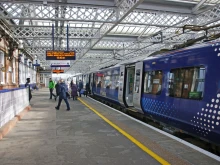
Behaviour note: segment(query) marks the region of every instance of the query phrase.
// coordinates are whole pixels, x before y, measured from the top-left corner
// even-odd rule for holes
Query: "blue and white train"
[[[108,102],[113,103],[134,111],[134,110],[161,123],[195,136],[220,146],[220,74],[217,72],[220,71],[220,42],[208,42],[205,43],[149,57],[141,61],[134,62],[117,65],[116,66],[83,75],[79,79],[83,79],[84,83],[89,82],[91,87],[92,94]]]

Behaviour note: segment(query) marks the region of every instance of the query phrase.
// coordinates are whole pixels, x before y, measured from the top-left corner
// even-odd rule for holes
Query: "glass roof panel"
[[[14,22],[18,25],[20,20],[18,19],[13,19]]]
[[[59,26],[64,23],[65,28],[68,24],[70,28],[71,27],[81,28],[77,33],[78,36],[86,32],[85,28],[99,28],[104,24],[98,22],[102,21],[111,21],[117,18],[109,18],[115,10],[108,9],[100,5],[97,8],[92,6],[75,6],[69,7],[67,4],[66,8],[61,5],[58,8],[58,14],[56,17],[55,10],[57,5],[52,3],[45,6],[36,2],[33,7],[31,3],[18,3],[15,2],[11,3],[7,3],[3,5],[8,13],[8,16],[20,17],[24,17],[24,25],[43,26],[52,26],[56,22]],[[153,10],[155,11],[145,10],[141,11],[138,9],[127,16],[122,22],[112,29],[110,33],[104,35],[120,35],[115,37],[109,36],[103,38],[115,38],[110,41],[113,46],[112,46],[106,42],[106,47],[110,48],[114,48],[116,43],[116,47],[121,48],[122,43],[117,43],[117,39],[119,39],[122,34],[127,39],[137,39],[137,37],[148,36],[154,34],[159,31],[163,29],[163,35],[168,38],[172,37],[172,35],[177,34],[178,30],[180,35],[182,29],[179,27],[188,24],[192,24],[191,18],[188,22],[182,20],[186,19],[192,15],[182,15],[179,13],[174,13],[165,11],[161,11]],[[52,42],[45,39],[35,42],[37,37],[43,37],[39,34],[44,33],[45,29],[49,29],[51,28],[46,28],[36,27],[39,32],[27,34],[24,29],[24,34],[31,35],[28,37],[28,44],[37,44],[43,47],[52,46]],[[83,39],[76,39],[72,37],[70,40],[70,48],[84,49],[91,48],[89,43],[91,40],[91,35],[85,35]],[[180,3],[183,3],[181,5],[191,6],[189,10],[198,4],[204,1],[198,0],[157,0],[168,4],[168,1],[173,2],[179,6]],[[206,5],[210,5],[219,4],[219,0],[207,0],[200,6],[201,10]],[[98,53],[92,55],[102,58],[104,53]],[[179,37],[181,42],[182,41],[189,38],[183,37]],[[15,19],[11,18],[15,21],[16,24],[19,24],[19,19]],[[179,28],[170,28],[177,23]],[[36,19],[32,18],[31,17],[32,21],[28,20],[29,16],[32,17],[36,17]],[[58,16],[60,18],[56,21],[53,20]],[[146,47],[147,44],[143,42],[142,45]],[[204,20],[209,18],[203,15]],[[133,48],[132,43],[130,48],[128,44],[129,49]],[[69,20],[62,20],[63,17]],[[133,43],[135,50],[136,43]],[[64,39],[64,45],[66,45],[66,41]],[[147,47],[145,51],[150,51]],[[102,26],[107,28],[111,26],[109,26]],[[71,33],[76,34],[72,30]],[[107,24],[114,24],[112,23],[105,23]],[[44,38],[50,37],[49,35]],[[184,24],[180,24],[181,21]],[[31,40],[30,37],[34,37]],[[109,54],[110,57],[113,54]],[[80,5],[80,0],[78,4]],[[153,47],[149,47],[152,49]]]
[[[25,20],[24,23],[24,25],[30,25],[30,21]]]

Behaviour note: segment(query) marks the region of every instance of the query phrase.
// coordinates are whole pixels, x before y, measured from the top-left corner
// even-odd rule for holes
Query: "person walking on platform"
[[[55,96],[57,95],[53,94],[54,86],[55,88],[55,83],[56,82],[52,81],[51,77],[49,80],[49,85],[50,95],[50,99],[52,99],[52,96],[57,97]]]
[[[70,109],[70,108],[67,97],[66,92],[67,94],[68,88],[66,84],[65,84],[63,80],[60,81],[60,85],[59,100],[58,104],[55,108],[58,110],[59,110],[62,100],[64,100],[66,104],[67,108],[66,110],[69,111]]]
[[[74,83],[73,84],[73,80],[71,80],[70,85],[70,89]]]
[[[77,100],[77,88],[76,84],[73,83],[71,87],[71,93],[73,100]]]
[[[79,95],[81,98],[81,91],[83,88],[83,83],[80,79],[79,82]]]
[[[60,90],[60,82],[58,80],[55,86],[56,92],[56,97],[54,98],[55,100],[55,102],[58,96],[59,96]]]
[[[90,87],[89,82],[86,83],[86,87],[85,96],[87,97],[88,94],[90,94]]]
[[[30,84],[30,78],[27,78],[26,81],[27,81],[25,85],[26,88],[29,88],[29,102],[31,100],[32,96],[30,86],[29,82]]]

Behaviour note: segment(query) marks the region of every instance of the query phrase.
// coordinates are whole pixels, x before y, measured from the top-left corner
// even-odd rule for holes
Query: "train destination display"
[[[53,73],[58,73],[56,74],[63,73],[64,73],[64,70],[53,70]]]
[[[46,53],[46,60],[75,60],[75,55],[76,55],[74,51],[59,51],[47,50]]]

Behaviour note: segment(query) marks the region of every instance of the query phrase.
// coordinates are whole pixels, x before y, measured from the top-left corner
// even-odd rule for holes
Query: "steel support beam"
[[[192,13],[194,13],[199,10],[199,8],[208,0],[200,0],[200,2],[198,2],[198,4],[192,9]]]
[[[90,48],[83,52],[83,55],[80,57],[82,57],[90,50],[105,36],[115,27],[128,15],[141,3],[144,1],[142,0],[121,0],[123,1],[119,1],[118,8],[118,12],[112,15],[107,19],[112,19],[114,17],[118,17],[118,21],[114,24],[112,24],[104,23],[100,28],[100,32],[101,34],[99,39],[96,39],[92,40],[90,47]]]
[[[28,26],[16,27],[18,26],[10,28],[12,29],[12,34],[17,38],[50,38],[52,37],[52,33],[51,31],[52,27],[48,27],[34,26],[30,27]],[[69,38],[73,38],[77,39],[78,38],[85,39],[94,38],[98,38],[100,33],[99,29],[95,28],[78,28],[70,27],[69,30]],[[58,27],[57,25],[57,29],[55,35],[56,36],[58,36],[62,38],[66,38],[66,28],[64,28],[62,33],[60,34],[59,32],[61,31],[62,27]]]
[[[219,15],[220,9],[220,4],[218,4],[209,9],[204,12],[199,14],[199,15],[192,17],[189,18],[174,25],[177,26],[182,26],[188,24],[193,24],[196,18],[197,25],[203,26],[212,24],[213,22],[220,21],[220,13]],[[165,28],[160,31],[163,33],[163,38],[164,36],[163,42],[175,40],[179,40],[182,42],[184,42],[188,40],[188,39],[192,39],[192,33],[190,34],[184,33],[183,35],[181,28]],[[155,51],[158,50],[160,50],[162,48],[166,48],[168,47],[164,47],[159,44],[155,44],[160,46],[156,46],[153,44],[148,45],[147,43],[147,45],[142,47],[139,51],[126,51],[124,59],[125,58],[129,58],[131,54],[132,55],[137,53],[141,55],[141,54],[145,54],[143,53],[150,55],[148,54],[153,53],[148,51],[148,50],[153,48],[151,47],[155,47]],[[137,46],[144,42],[144,43],[148,40],[153,38],[157,36],[154,34],[148,37],[146,37],[142,40],[126,47],[125,49],[129,48],[133,46]],[[194,37],[198,37],[204,34],[201,34],[195,33]],[[119,53],[123,52],[121,51],[117,52]],[[172,47],[172,45],[169,46]]]

